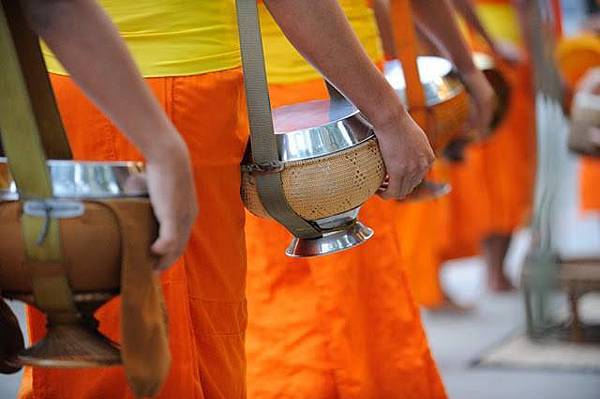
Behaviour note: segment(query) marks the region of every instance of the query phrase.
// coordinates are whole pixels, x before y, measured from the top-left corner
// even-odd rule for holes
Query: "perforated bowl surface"
[[[285,196],[290,206],[298,215],[307,220],[313,221],[340,214],[360,206],[378,190],[385,176],[385,168],[376,138],[374,136],[364,142],[352,147],[329,155],[302,161],[287,162],[281,175]],[[255,176],[243,171],[242,182],[242,198],[246,206],[253,214],[263,217],[269,217],[259,198]]]
[[[466,129],[470,111],[470,102],[467,92],[463,91],[455,96],[443,102],[433,106],[428,109],[428,117],[427,126],[423,127],[436,154],[441,154],[450,142],[466,133]]]

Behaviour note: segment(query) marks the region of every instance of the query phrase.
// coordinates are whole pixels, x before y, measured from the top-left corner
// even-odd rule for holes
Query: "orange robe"
[[[447,196],[433,200],[421,201],[412,203],[408,202],[401,202],[399,208],[400,216],[395,219],[400,240],[401,262],[407,268],[407,275],[414,298],[417,303],[428,308],[435,308],[444,304],[444,295],[438,277],[440,261],[447,246],[448,236],[448,208],[450,204]],[[435,182],[447,182],[449,179],[447,166],[443,160],[437,159],[428,178]]]
[[[445,198],[438,200],[438,209],[432,214],[441,220],[436,230],[443,238],[440,243],[438,259],[445,260],[476,256],[481,252],[482,239],[491,234],[510,234],[520,225],[525,222],[530,210],[533,192],[535,165],[534,105],[528,64],[515,69],[501,64],[500,68],[511,85],[512,90],[509,109],[505,121],[494,131],[493,136],[480,143],[470,145],[465,152],[465,160],[457,164],[443,164],[440,168],[452,186],[452,192]],[[433,267],[427,267],[431,262],[414,263],[408,262],[411,288],[418,303],[431,308],[441,304],[443,299],[439,274],[440,262]],[[500,7],[501,16],[496,16],[495,34],[513,40],[520,34],[505,21],[513,17],[506,0],[485,0],[477,3],[495,3],[494,7]],[[486,48],[477,40],[473,45],[478,51]]]
[[[530,68],[528,64],[512,68],[499,62],[498,66],[511,86],[511,95],[508,112],[504,121],[493,133],[491,137],[469,148],[465,162],[451,167],[453,191],[450,195],[450,230],[452,237],[445,252],[448,259],[478,255],[481,239],[489,234],[510,234],[520,225],[525,222],[530,210],[533,192],[535,165],[535,127],[533,94],[530,76]],[[492,29],[492,34],[506,40],[512,40],[520,34],[509,20],[517,17],[512,14],[509,2],[502,0],[481,0],[477,4],[495,3],[496,9],[488,10],[482,16],[494,17],[495,28],[491,26],[491,20],[483,18],[484,24]],[[477,39],[473,46],[478,50],[486,49]],[[501,10],[502,14],[494,16],[492,12]]]
[[[394,219],[396,224],[400,242],[400,262],[406,266],[407,276],[415,299],[418,304],[431,308],[439,307],[444,304],[444,296],[438,278],[440,260],[447,241],[446,233],[448,220],[445,213],[448,206],[447,196],[439,199],[413,202],[409,201],[404,201],[399,204],[399,216]],[[404,0],[406,4],[400,4],[391,11],[398,14],[392,16],[398,53],[401,60],[421,53],[422,49],[412,47],[417,39],[414,34],[414,22],[410,13],[404,13],[410,9],[409,0]],[[434,182],[448,182],[447,168],[442,159],[438,159],[434,164],[427,179]],[[409,79],[408,84],[411,92],[418,94],[420,84],[418,80],[413,81]],[[423,129],[427,130],[427,126],[418,117],[417,122],[421,124]],[[415,101],[419,104],[420,98],[409,98],[409,102]]]
[[[446,397],[442,383],[430,353],[417,308],[411,295],[401,257],[395,220],[403,216],[398,203],[384,201],[376,197],[366,203],[360,213],[359,219],[375,230],[375,236],[362,246],[340,253],[320,258],[294,259],[285,257],[284,250],[292,236],[275,222],[251,216],[247,217],[249,323],[246,337],[248,364],[248,391],[250,399],[333,398],[378,398],[435,399]],[[322,80],[301,83],[271,86],[271,99],[275,106],[327,97]]]
[[[159,398],[242,398],[245,393],[245,370],[243,334],[246,323],[245,290],[245,244],[243,228],[245,215],[239,193],[240,177],[239,165],[245,149],[247,132],[241,70],[235,69],[209,74],[184,77],[147,79],[149,84],[190,148],[201,214],[194,226],[191,239],[183,258],[162,274],[162,284],[168,310],[170,344],[173,358],[171,371]],[[52,80],[63,120],[76,158],[88,160],[135,160],[141,158],[136,150],[83,95],[68,77],[53,76]],[[34,368],[26,371],[19,397],[41,399],[132,398],[121,367],[99,369],[69,370]],[[96,315],[100,322],[100,330],[112,339],[119,341],[119,304],[116,298],[100,309]],[[39,313],[30,309],[29,330],[33,343],[43,336],[45,321]]]

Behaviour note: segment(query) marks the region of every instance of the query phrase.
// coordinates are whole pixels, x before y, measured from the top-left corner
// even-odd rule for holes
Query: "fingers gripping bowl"
[[[286,199],[294,212],[323,231],[323,237],[314,239],[300,239],[295,237],[285,253],[291,256],[317,256],[348,249],[364,242],[373,235],[373,231],[356,220],[361,205],[378,190],[385,178],[385,167],[374,132],[371,126],[353,105],[343,100],[324,100],[298,104],[275,109],[273,115],[279,155],[284,168],[280,173]],[[256,172],[247,163],[242,169],[242,197],[247,208],[255,215],[270,218],[259,197],[256,182]]]
[[[432,56],[422,56],[417,58],[417,64],[421,86],[425,97],[426,125],[422,126],[436,155],[442,154],[449,145],[466,133],[470,110],[470,101],[465,89],[451,63],[444,58]],[[414,112],[414,108],[409,105],[406,80],[401,63],[397,60],[391,60],[384,65],[384,72],[387,79],[409,111]],[[447,194],[452,190],[448,183],[436,183],[429,181],[424,181],[407,197],[406,201],[418,201],[429,200],[441,197]]]

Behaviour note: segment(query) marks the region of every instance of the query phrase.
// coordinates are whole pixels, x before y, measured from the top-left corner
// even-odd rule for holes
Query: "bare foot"
[[[490,290],[497,293],[508,292],[515,290],[515,288],[511,281],[510,281],[501,270],[499,273],[494,273],[490,271],[488,279],[488,286]]]
[[[487,265],[488,273],[488,285],[491,291],[496,292],[506,292],[514,289],[513,285],[507,277],[504,271],[504,262],[511,240],[511,235],[498,234],[494,234],[487,237],[483,242],[484,254]]]

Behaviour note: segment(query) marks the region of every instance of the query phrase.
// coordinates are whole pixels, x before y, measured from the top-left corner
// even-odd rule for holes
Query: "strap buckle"
[[[37,199],[33,200],[28,200],[24,202],[23,211],[26,215],[39,218],[44,218],[44,223],[36,241],[36,245],[41,246],[44,242],[49,232],[50,222],[51,219],[57,219],[76,218],[82,216],[85,211],[85,206],[82,202],[56,199]]]
[[[242,170],[253,175],[259,175],[279,173],[285,169],[285,163],[278,161],[269,161],[271,162],[257,163],[251,163],[242,165]]]

